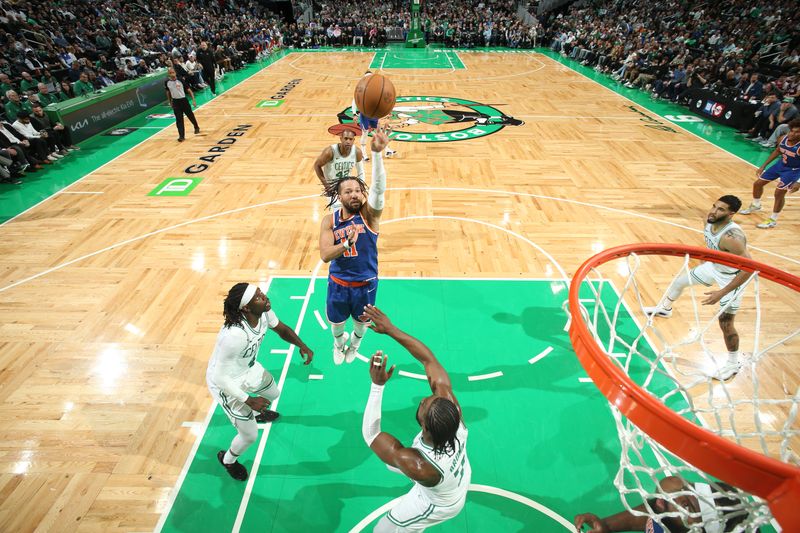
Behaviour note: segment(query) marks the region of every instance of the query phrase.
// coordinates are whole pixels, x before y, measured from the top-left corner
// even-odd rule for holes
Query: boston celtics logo
[[[397,141],[412,142],[448,142],[474,139],[495,133],[507,126],[520,126],[525,122],[506,115],[492,106],[462,99],[431,96],[400,96],[397,100],[388,121],[391,128],[390,138]],[[352,109],[348,108],[339,113],[338,118],[341,124],[353,123]]]

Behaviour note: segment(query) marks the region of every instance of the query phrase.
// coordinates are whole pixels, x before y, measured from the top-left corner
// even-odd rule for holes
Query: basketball
[[[363,115],[370,118],[379,119],[389,114],[392,110],[396,101],[396,92],[393,83],[386,77],[380,74],[372,74],[361,79],[356,87],[354,95],[356,106]]]

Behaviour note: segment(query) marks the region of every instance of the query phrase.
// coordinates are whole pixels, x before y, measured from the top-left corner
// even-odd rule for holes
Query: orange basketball
[[[356,106],[361,113],[365,116],[371,118],[379,119],[391,113],[396,101],[396,93],[395,88],[391,81],[386,77],[380,74],[372,74],[361,79],[356,87],[354,95]]]

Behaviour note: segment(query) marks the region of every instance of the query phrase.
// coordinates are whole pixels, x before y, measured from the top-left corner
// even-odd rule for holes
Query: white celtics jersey
[[[207,379],[224,389],[226,384],[218,382],[231,380],[241,387],[247,380],[248,371],[255,366],[259,366],[256,359],[261,344],[268,330],[275,327],[279,324],[278,318],[272,310],[262,314],[256,327],[252,328],[246,319],[239,323],[227,328],[223,326],[218,335],[214,350],[207,369]]]
[[[712,224],[706,223],[704,230],[704,237],[706,245],[709,249],[719,251],[719,243],[721,239],[726,233],[732,229],[737,229],[741,231],[741,227],[732,221],[721,228],[715,233],[713,230]],[[727,266],[712,262],[711,262],[715,270],[723,274],[729,275],[738,273],[738,270]]]
[[[412,446],[424,456],[442,475],[440,483],[433,487],[426,487],[419,484],[419,489],[427,496],[433,505],[442,506],[453,505],[462,499],[468,490],[471,480],[471,466],[466,451],[468,430],[461,422],[457,431],[456,451],[452,455],[440,454],[435,454],[433,449],[423,442],[421,432],[415,437]]]
[[[351,171],[357,162],[356,157],[357,150],[355,146],[351,146],[350,152],[348,156],[344,156],[340,153],[338,143],[331,145],[333,156],[331,161],[322,167],[323,173],[328,182],[332,182],[343,177],[351,175]]]

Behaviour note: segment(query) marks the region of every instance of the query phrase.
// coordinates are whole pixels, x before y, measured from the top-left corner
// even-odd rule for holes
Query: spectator
[[[24,71],[20,73],[22,80],[20,83],[20,90],[27,95],[34,94],[37,90],[37,86],[38,82],[32,78],[31,73]]]
[[[29,102],[21,100],[19,94],[13,90],[8,90],[5,94],[7,101],[5,105],[5,112],[6,118],[10,121],[15,121],[19,113],[22,111],[30,112],[32,109]]]
[[[781,105],[775,93],[769,93],[765,98],[759,111],[757,112],[758,118],[753,128],[748,131],[747,138],[756,142],[761,142],[769,138],[776,126],[775,119],[780,109]]]
[[[64,157],[57,152],[54,141],[48,137],[47,132],[40,132],[35,129],[30,120],[30,113],[24,110],[19,112],[18,116],[12,126],[18,133],[28,140],[32,149],[39,160],[53,162]]]
[[[760,101],[763,96],[763,85],[758,74],[755,73],[751,75],[749,83],[745,89],[742,94],[742,98],[749,101],[751,100]]]
[[[59,149],[59,154],[64,155],[68,152],[76,151],[80,148],[71,143],[69,132],[61,122],[52,122],[45,112],[41,105],[33,105],[33,113],[31,117],[31,122],[38,132],[45,131],[50,138],[54,140]]]
[[[75,97],[74,90],[73,92],[72,85],[67,78],[60,82],[61,93],[65,96],[65,100],[70,99]]]
[[[77,97],[91,94],[95,91],[95,87],[89,82],[89,77],[87,71],[81,72],[78,80],[73,85],[73,92],[76,98]]]
[[[778,112],[773,122],[775,125],[772,134],[765,140],[759,143],[766,148],[775,148],[778,139],[782,136],[789,132],[788,124],[798,116],[798,110],[794,103],[794,97],[785,97],[780,105]]]
[[[70,67],[67,73],[70,82],[74,83],[78,81],[82,72],[83,72],[83,67],[77,59],[71,62]]]

